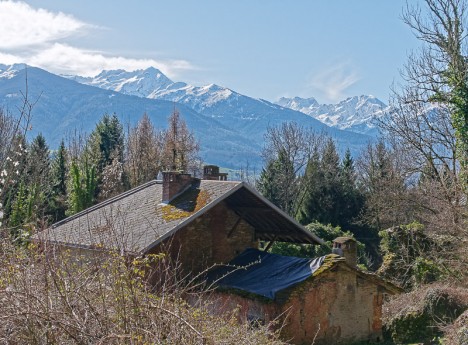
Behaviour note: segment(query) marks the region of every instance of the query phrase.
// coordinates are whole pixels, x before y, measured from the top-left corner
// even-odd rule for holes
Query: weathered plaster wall
[[[295,286],[288,290],[281,292],[274,301],[267,301],[260,299],[254,299],[224,292],[217,292],[208,297],[213,306],[212,310],[216,312],[217,308],[223,312],[238,308],[239,318],[244,321],[259,319],[267,323],[279,317],[285,321],[282,330],[282,337],[294,344],[334,344],[347,343],[355,341],[381,338],[381,311],[383,299],[383,295],[378,286],[372,282],[361,278],[352,270],[345,268],[336,268],[322,273],[317,277]]]
[[[381,311],[383,299],[383,295],[378,285],[357,275],[355,271],[349,269],[341,263],[338,267],[323,273],[319,276],[300,285],[293,290],[288,301],[282,307],[289,312],[284,330],[285,337],[292,337],[295,344],[310,344],[316,337],[316,344],[336,344],[353,341],[373,339],[374,340],[381,339]]]

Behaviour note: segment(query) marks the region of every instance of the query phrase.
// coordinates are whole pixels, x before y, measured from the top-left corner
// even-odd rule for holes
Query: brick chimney
[[[193,182],[197,180],[196,178],[192,178],[191,174],[172,171],[162,172],[163,177],[162,182],[163,185],[162,202],[167,203],[177,196],[182,193],[186,190],[191,186]]]
[[[351,237],[337,237],[333,242],[333,246],[332,253],[337,254],[345,258],[348,265],[352,267],[357,267],[357,243],[355,239]]]
[[[215,165],[205,165],[203,168],[203,179],[206,180],[215,180],[226,181],[227,179],[227,173],[220,173],[219,171],[219,167]]]

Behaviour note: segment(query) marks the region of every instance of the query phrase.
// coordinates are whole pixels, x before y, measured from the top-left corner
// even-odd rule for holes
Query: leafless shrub
[[[420,287],[409,293],[395,296],[389,301],[384,304],[382,321],[385,327],[396,343],[409,343],[425,341],[430,341],[433,337],[442,335],[442,331],[447,331],[450,327],[448,326],[468,308],[468,289],[446,284],[437,283]]]
[[[127,257],[109,252],[91,257],[88,253],[80,257],[79,250],[68,251],[45,248],[40,253],[35,245],[20,250],[3,241],[0,245],[1,264],[0,269],[0,341],[4,343],[53,344],[115,344],[119,343],[138,344],[150,343],[183,344],[280,344],[275,334],[268,330],[267,326],[254,329],[237,323],[232,317],[227,319],[212,316],[203,305],[196,308],[190,307],[182,297],[190,288],[184,281],[177,281],[164,255],[160,254],[136,258]],[[161,279],[162,285],[147,284],[151,272],[157,272],[159,276],[166,275],[166,279]]]

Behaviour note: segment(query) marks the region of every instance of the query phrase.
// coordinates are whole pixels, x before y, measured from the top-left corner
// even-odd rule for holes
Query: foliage
[[[58,150],[55,154],[55,156],[52,162],[51,172],[52,190],[52,198],[50,202],[50,211],[52,222],[60,221],[65,218],[67,207],[66,198],[67,200],[67,181],[68,171],[67,152],[64,141],[62,140]]]
[[[435,281],[440,279],[448,273],[446,268],[439,262],[437,257],[433,255],[441,245],[425,234],[424,226],[418,223],[411,223],[411,224],[394,227],[380,232],[381,239],[381,249],[384,256],[383,264],[379,269],[378,273],[389,279],[395,280],[404,287],[408,288],[419,285]]]
[[[101,119],[91,134],[89,140],[89,144],[92,159],[98,170],[99,175],[106,166],[112,163],[113,159],[116,158],[121,162],[123,161],[124,139],[123,127],[119,120],[115,114],[111,116],[106,113]]]
[[[358,228],[355,222],[363,207],[363,198],[357,186],[357,182],[354,167],[354,163],[349,150],[348,150],[341,163],[337,152],[335,144],[332,139],[328,139],[322,152],[315,152],[313,156],[309,159],[305,173],[303,178],[302,199],[301,205],[296,216],[301,223],[307,224],[313,221],[317,221],[326,224],[330,223],[335,226],[339,226],[344,229],[357,232]]]
[[[342,231],[340,227],[334,227],[329,224],[326,225],[316,222],[306,225],[306,229],[326,242],[325,245],[298,244],[283,242],[275,242],[271,248],[271,252],[276,254],[290,256],[309,258],[313,258],[323,256],[331,253],[333,245],[333,240],[338,237],[345,236],[353,237],[353,233]],[[358,250],[358,263],[364,268],[369,267],[369,263],[365,253],[365,245],[357,240]]]
[[[292,184],[295,184],[296,177],[294,171],[293,162],[289,161],[285,151],[281,150],[278,154],[277,158],[270,160],[267,164],[266,168],[262,169],[259,180],[257,182],[257,188],[260,192],[264,196],[277,206],[287,212],[291,212],[293,205],[293,201],[289,195],[291,192],[290,188]]]
[[[458,345],[468,344],[468,309],[463,313],[455,320],[453,324],[446,327],[444,327],[444,343],[449,345],[453,344]]]
[[[70,174],[71,175],[69,199],[69,214],[73,214],[81,211],[93,205],[97,187],[96,170],[94,165],[92,166],[89,165],[86,158],[83,166],[79,166],[77,162],[72,162]]]
[[[284,123],[277,127],[269,127],[265,136],[265,145],[262,152],[262,155],[267,165],[257,186],[261,192],[265,192],[268,196],[273,198],[274,202],[287,213],[295,217],[303,199],[300,195],[304,188],[301,177],[308,162],[314,153],[318,151],[322,145],[324,140],[324,135],[317,134],[310,129],[302,127],[296,123],[292,122],[290,123]]]

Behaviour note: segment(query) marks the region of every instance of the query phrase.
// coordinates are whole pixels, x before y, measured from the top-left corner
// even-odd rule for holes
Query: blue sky
[[[411,50],[416,49],[419,43],[400,19],[405,0],[297,0],[293,1],[265,0],[246,0],[162,1],[152,0],[126,1],[97,0],[64,1],[40,0],[23,2],[0,1],[0,63],[25,62],[57,73],[93,75],[102,69],[124,68],[128,70],[155,65],[175,81],[183,81],[198,85],[213,83],[222,85],[244,94],[273,101],[282,96],[316,97],[320,103],[335,102],[353,95],[372,94],[387,103],[391,82],[399,80],[399,71]]]

